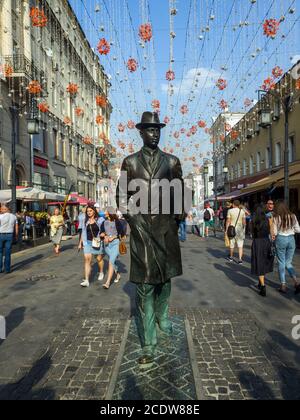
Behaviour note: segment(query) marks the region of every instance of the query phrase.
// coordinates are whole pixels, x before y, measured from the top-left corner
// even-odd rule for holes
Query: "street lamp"
[[[208,166],[204,166],[203,170],[204,178],[205,190],[205,194],[203,195],[205,195],[204,199],[207,199],[208,193],[208,178],[209,170]]]

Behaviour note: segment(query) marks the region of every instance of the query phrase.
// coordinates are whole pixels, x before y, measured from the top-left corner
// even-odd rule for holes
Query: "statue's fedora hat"
[[[142,116],[142,119],[140,123],[136,125],[136,127],[139,131],[140,130],[144,128],[155,127],[163,128],[167,125],[160,122],[158,113],[154,112],[144,112]]]

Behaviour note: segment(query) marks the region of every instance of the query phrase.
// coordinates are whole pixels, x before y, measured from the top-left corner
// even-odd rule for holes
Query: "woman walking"
[[[273,272],[274,262],[274,256],[272,252],[272,245],[270,237],[272,231],[273,219],[268,218],[265,213],[263,206],[258,206],[255,212],[252,224],[252,233],[253,237],[251,261],[251,269],[252,275],[259,276],[259,283],[258,287],[260,291],[260,295],[263,297],[266,297],[265,275],[269,273]]]
[[[279,292],[285,294],[287,293],[286,269],[294,282],[295,290],[295,294],[300,294],[300,284],[297,279],[297,275],[292,263],[295,253],[296,248],[295,239],[295,234],[300,232],[300,228],[299,223],[295,214],[291,213],[285,203],[281,202],[276,204],[274,219],[274,235],[276,238],[276,248],[279,267],[279,274],[281,285]]]
[[[97,258],[99,269],[99,273],[98,280],[101,281],[104,279],[104,256],[105,254],[103,242],[100,237],[101,229],[102,224],[103,226],[104,219],[99,217],[96,209],[92,206],[88,206],[86,210],[86,217],[84,222],[82,225],[82,235],[81,235],[78,247],[79,250],[84,249],[85,273],[85,278],[80,285],[83,287],[89,287],[90,283],[90,279],[92,268],[93,255]]]
[[[116,274],[115,283],[119,282],[121,278],[116,262],[119,254],[120,239],[127,234],[125,233],[122,224],[119,219],[114,209],[112,208],[107,210],[106,215],[107,220],[102,224],[101,231],[101,237],[103,237],[105,246],[105,251],[109,258],[109,267],[107,280],[103,287],[104,289],[109,290],[113,277],[114,273]]]
[[[50,238],[54,246],[54,251],[57,256],[60,252],[60,248],[63,234],[64,223],[64,219],[60,212],[60,208],[55,208],[54,213],[51,217],[50,220]]]

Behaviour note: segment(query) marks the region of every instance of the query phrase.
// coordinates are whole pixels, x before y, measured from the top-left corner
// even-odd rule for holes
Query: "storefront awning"
[[[242,190],[237,190],[230,193],[224,194],[226,195],[219,196],[217,197],[217,201],[230,201],[238,198],[246,194],[243,194]]]
[[[46,202],[56,200],[63,200],[64,196],[60,194],[52,193],[29,187],[27,188],[23,188],[17,187],[16,194],[17,200],[21,200],[27,202],[36,202],[41,201]],[[12,198],[12,190],[0,190],[0,203],[7,203],[11,202]]]
[[[272,185],[276,186],[280,186],[284,179],[284,168],[281,169],[275,173],[259,181],[250,185],[242,190],[243,195],[244,194],[250,194],[256,192],[262,191],[267,189]],[[299,174],[300,174],[300,162],[299,162],[289,165],[289,180],[291,181],[293,177]]]

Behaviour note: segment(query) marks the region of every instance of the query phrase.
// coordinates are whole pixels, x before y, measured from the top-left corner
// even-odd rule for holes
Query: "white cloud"
[[[180,89],[180,93],[184,95],[189,95],[193,89],[195,94],[199,93],[202,89],[206,89],[215,86],[216,82],[221,75],[221,73],[216,71],[205,68],[193,68],[188,71],[184,77],[182,84],[182,86],[180,80],[173,82],[173,89],[175,94],[178,94]],[[163,93],[168,92],[169,87],[170,86],[166,83],[161,86]],[[179,88],[181,84],[181,89]]]

